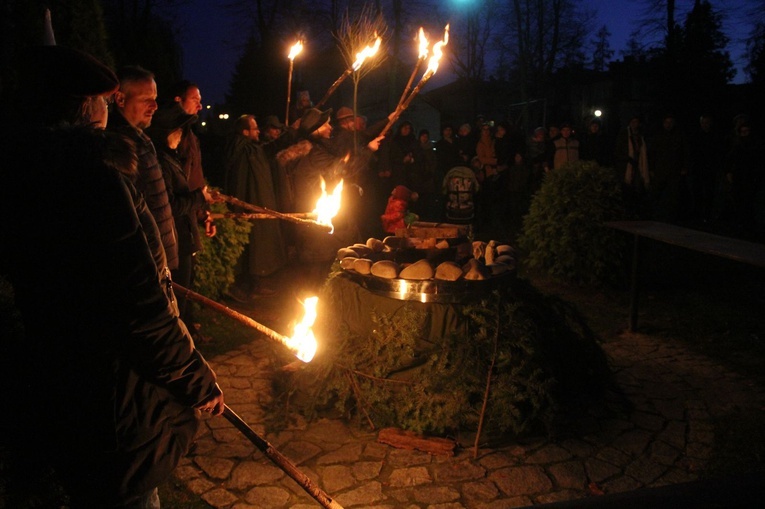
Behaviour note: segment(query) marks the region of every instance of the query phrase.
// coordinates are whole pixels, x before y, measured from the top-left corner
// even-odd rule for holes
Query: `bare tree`
[[[528,105],[530,101],[545,97],[551,86],[551,82],[554,72],[569,63],[581,61],[581,51],[594,16],[592,12],[581,10],[573,0],[513,0],[506,5],[506,43],[503,48],[512,64],[511,69],[518,86],[521,103]],[[529,109],[525,108],[521,116],[528,121]],[[538,97],[530,97],[532,89]]]
[[[348,69],[352,68],[357,59],[357,54],[365,48],[374,43],[377,37],[384,39],[388,30],[386,21],[376,6],[370,3],[365,3],[363,7],[357,14],[352,16],[350,12],[346,11],[336,36],[341,53]],[[380,66],[385,59],[385,49],[381,46],[373,58],[367,58],[358,69],[354,69],[351,75],[353,82],[353,110],[355,116],[357,111],[358,84],[363,77],[373,70]],[[357,146],[356,134],[354,130],[354,147]]]

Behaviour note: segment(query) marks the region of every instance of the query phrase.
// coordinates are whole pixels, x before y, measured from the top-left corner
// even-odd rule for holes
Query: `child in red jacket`
[[[418,200],[418,193],[414,192],[402,185],[398,185],[393,190],[388,200],[385,212],[381,217],[383,228],[385,232],[395,234],[396,230],[406,227],[405,218],[406,217],[409,203]]]

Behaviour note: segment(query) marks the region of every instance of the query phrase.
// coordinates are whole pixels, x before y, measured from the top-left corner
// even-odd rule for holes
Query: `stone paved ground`
[[[470,447],[449,458],[393,448],[376,442],[377,433],[337,419],[303,423],[276,434],[265,434],[263,404],[269,399],[271,369],[268,350],[272,346],[262,339],[210,360],[219,376],[228,405],[342,506],[367,508],[492,509],[519,507],[696,480],[710,454],[714,438],[712,419],[736,407],[764,408],[765,390],[703,357],[648,335],[624,333],[603,344],[620,386],[633,406],[627,414],[595,408],[573,422],[568,434],[553,444],[541,438],[514,443],[495,449],[484,449],[476,460]],[[307,508],[319,506],[302,488],[272,463],[223,417],[206,419],[194,454],[184,459],[174,475],[215,508],[238,509],[263,508]]]

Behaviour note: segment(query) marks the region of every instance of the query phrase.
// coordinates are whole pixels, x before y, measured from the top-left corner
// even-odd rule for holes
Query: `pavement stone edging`
[[[634,407],[624,418],[596,411],[577,422],[569,437],[552,444],[540,439],[521,442],[497,449],[483,449],[475,460],[472,448],[460,450],[453,458],[440,457],[417,451],[400,450],[376,442],[377,433],[336,420],[302,423],[275,434],[265,434],[263,404],[270,401],[269,343],[257,340],[211,360],[229,405],[260,434],[298,466],[300,470],[344,507],[426,509],[494,509],[520,507],[696,480],[710,454],[714,439],[712,419],[736,406],[761,408],[765,403],[765,390],[705,358],[648,336],[626,333],[602,345],[619,385]],[[182,460],[174,476],[215,509],[293,508],[304,509],[320,505],[221,416],[203,421],[194,453]]]

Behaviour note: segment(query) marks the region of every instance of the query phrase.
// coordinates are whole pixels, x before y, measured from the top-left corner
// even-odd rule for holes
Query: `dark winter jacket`
[[[146,134],[130,125],[127,120],[116,110],[109,117],[108,129],[123,135],[135,143],[138,160],[138,177],[135,183],[136,188],[143,194],[144,198],[156,221],[166,253],[169,269],[176,269],[178,265],[178,256],[177,235],[175,229],[173,215],[163,177],[154,145]]]
[[[202,248],[198,226],[197,213],[205,207],[206,203],[201,187],[190,191],[188,181],[176,152],[166,146],[157,145],[157,155],[162,171],[168,196],[174,219],[177,236],[178,252],[179,256],[187,256],[195,253]]]
[[[214,373],[194,346],[187,330],[174,313],[158,281],[157,262],[153,259],[128,180],[104,160],[118,136],[85,128],[71,128],[24,133],[7,146],[8,164],[3,167],[0,191],[0,211],[6,217],[25,217],[24,221],[7,221],[0,249],[0,272],[8,275],[25,328],[23,341],[2,345],[11,350],[0,355],[0,371],[9,378],[2,386],[16,397],[13,416],[21,425],[17,439],[46,452],[74,491],[103,499],[102,508],[145,493],[167,478],[192,441],[197,425],[193,408],[219,394]]]

